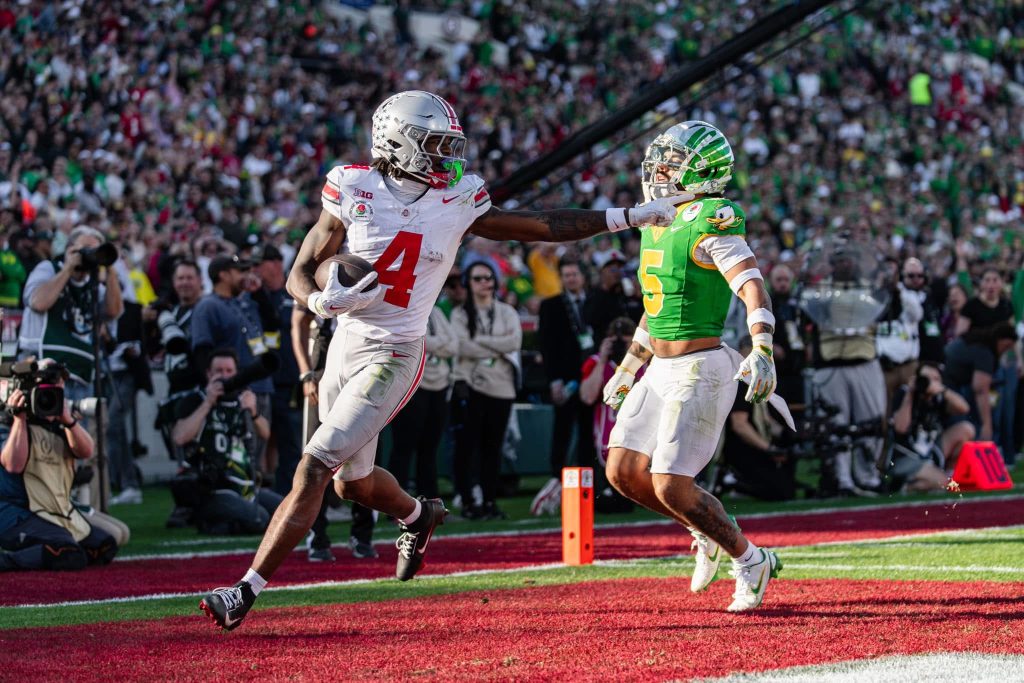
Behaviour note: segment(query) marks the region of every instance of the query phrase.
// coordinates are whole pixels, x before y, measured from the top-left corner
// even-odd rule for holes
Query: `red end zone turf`
[[[70,601],[161,594],[196,593],[235,582],[249,567],[252,553],[211,557],[130,561],[117,560],[108,567],[88,569],[84,573],[38,572],[5,574],[0,584],[0,605]],[[1016,524],[1024,519],[1024,498],[859,510],[846,510],[826,513],[782,515],[738,520],[756,544],[766,546],[804,545],[830,541],[850,541],[899,535]],[[451,539],[433,538],[423,575],[512,568],[561,561],[561,534],[555,533]],[[596,557],[601,560],[667,556],[689,552],[690,536],[680,527],[663,524],[595,530]],[[293,553],[273,578],[272,585],[394,577],[395,547],[379,545],[380,561],[351,560],[345,550],[337,550],[338,563],[307,563],[303,553]]]
[[[65,680],[69,674],[78,681],[200,679],[394,680],[423,677],[440,680],[666,680],[901,654],[955,651],[1024,654],[1019,628],[1024,612],[1024,584],[812,580],[774,582],[761,609],[745,616],[724,613],[733,585],[719,580],[706,594],[692,595],[684,578],[608,581],[385,602],[282,609],[251,613],[241,629],[225,636],[197,613],[186,618],[0,632],[0,651],[18,655],[6,657],[3,675],[11,680]]]

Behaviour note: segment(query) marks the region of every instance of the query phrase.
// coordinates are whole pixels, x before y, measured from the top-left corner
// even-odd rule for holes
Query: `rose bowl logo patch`
[[[372,205],[364,201],[356,201],[351,206],[348,213],[351,220],[356,221],[369,221],[372,217],[374,213]]]
[[[683,220],[688,221],[694,220],[700,212],[702,207],[702,202],[697,202],[690,204],[683,212]]]

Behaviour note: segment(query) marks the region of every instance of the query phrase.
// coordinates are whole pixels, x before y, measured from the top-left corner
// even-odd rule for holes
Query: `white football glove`
[[[619,409],[632,387],[636,379],[634,374],[620,365],[616,370],[614,374],[605,385],[603,391],[603,402],[615,410]]]
[[[339,282],[338,275],[339,264],[335,262],[331,264],[329,272],[329,280],[326,288],[322,292],[311,294],[308,299],[309,309],[320,317],[327,318],[333,318],[343,314],[350,313],[360,310],[380,300],[384,295],[384,288],[380,285],[366,292],[361,290],[377,281],[378,275],[376,271],[371,271],[351,287],[346,287]]]
[[[619,409],[636,381],[636,376],[647,361],[627,352],[616,369],[612,377],[606,384],[603,391],[603,401],[615,410]]]
[[[760,403],[766,401],[773,393],[777,384],[777,378],[772,349],[772,335],[765,333],[753,335],[753,350],[742,362],[734,379],[745,381],[750,385],[744,399],[752,403]]]
[[[630,227],[638,227],[644,225],[669,226],[676,218],[678,205],[695,199],[693,194],[686,193],[655,199],[638,205],[628,210],[627,214]]]

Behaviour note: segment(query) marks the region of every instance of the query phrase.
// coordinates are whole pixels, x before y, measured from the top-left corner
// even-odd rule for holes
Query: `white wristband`
[[[314,292],[307,296],[307,306],[308,310],[321,317],[327,317],[325,312],[321,303],[322,293],[320,292]]]
[[[630,353],[627,353],[621,362],[618,367],[626,371],[635,376],[639,370],[643,367],[646,361]]]
[[[624,230],[630,228],[627,218],[626,209],[622,208],[610,208],[606,210],[606,222],[609,231],[614,232]]]
[[[632,339],[636,343],[648,351],[653,352],[650,341],[650,336],[648,331],[638,326],[636,329]]]
[[[763,323],[771,326],[774,331],[775,328],[776,320],[772,312],[765,308],[759,308],[747,315],[747,321],[748,329],[753,334],[752,328],[756,324]]]

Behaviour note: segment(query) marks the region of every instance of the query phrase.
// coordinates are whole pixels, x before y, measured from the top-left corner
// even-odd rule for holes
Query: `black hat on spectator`
[[[275,261],[273,260],[283,261],[284,259],[282,254],[278,248],[271,244],[261,244],[255,246],[251,252],[250,259],[255,266],[265,261]]]
[[[22,229],[12,234],[9,239],[10,244],[14,244],[20,241],[25,240],[36,241],[38,236],[32,229]]]
[[[208,275],[213,283],[218,282],[219,275],[224,271],[232,269],[245,270],[249,270],[252,265],[249,261],[240,259],[237,255],[230,256],[226,255],[221,255],[212,259],[208,268]]]

